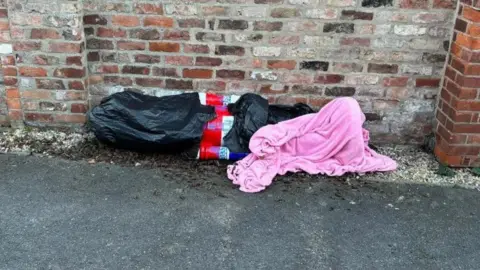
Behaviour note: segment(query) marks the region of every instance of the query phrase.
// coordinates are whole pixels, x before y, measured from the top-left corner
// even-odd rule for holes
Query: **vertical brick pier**
[[[480,166],[480,67],[480,1],[464,0],[460,5],[454,28],[454,32],[447,66],[445,72],[444,80],[439,99],[436,116],[437,120],[435,153],[441,162],[447,165],[455,167],[476,167]]]

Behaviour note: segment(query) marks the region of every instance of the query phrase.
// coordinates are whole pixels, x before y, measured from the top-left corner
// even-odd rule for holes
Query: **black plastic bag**
[[[303,115],[312,113],[316,112],[312,108],[307,105],[303,103],[298,103],[292,106],[286,105],[269,105],[268,110],[268,124],[275,124],[284,121],[292,119]]]
[[[231,152],[249,152],[249,142],[254,133],[262,127],[271,124],[276,124],[282,121],[289,120],[305,114],[312,113],[315,111],[307,105],[302,103],[298,103],[292,106],[286,105],[268,105],[268,101],[259,95],[253,94],[243,94],[236,103],[228,105],[228,110],[235,118],[233,129],[225,136],[224,141],[225,145]]]
[[[179,153],[196,145],[200,142],[202,136],[204,124],[216,117],[214,107],[202,105],[199,99],[198,93],[186,93],[172,96],[156,97],[130,91],[125,91],[116,93],[106,98],[88,113],[88,122],[89,126],[97,138],[104,143],[120,148],[138,151],[142,151],[166,153]]]

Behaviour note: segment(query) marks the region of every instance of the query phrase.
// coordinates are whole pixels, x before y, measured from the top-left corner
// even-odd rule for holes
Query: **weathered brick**
[[[439,8],[450,9],[454,9],[456,8],[457,0],[433,0],[433,8]]]
[[[3,74],[3,76],[16,76],[17,74],[17,69],[14,67],[4,67],[2,68]]]
[[[323,32],[327,33],[331,32],[338,33],[353,33],[354,31],[354,24],[352,23],[327,23],[324,25]]]
[[[342,7],[355,6],[356,2],[356,0],[327,0],[327,5],[332,6],[338,7]]]
[[[87,49],[113,49],[114,47],[113,41],[109,40],[95,39],[88,39],[87,42]]]
[[[353,87],[327,87],[325,90],[325,95],[328,96],[351,96],[355,95],[356,89]]]
[[[36,87],[40,89],[48,89],[53,90],[58,89],[56,90],[66,89],[64,84],[62,80],[46,79],[36,79]]]
[[[333,72],[348,73],[362,72],[363,68],[363,65],[355,63],[343,63],[335,62],[337,63],[333,63],[332,70]]]
[[[69,123],[73,123],[82,124],[86,122],[86,116],[83,114],[54,114],[56,115],[52,115],[54,119],[53,121],[58,122]]]
[[[445,14],[437,12],[434,13],[423,12],[415,14],[412,18],[412,21],[416,23],[429,23],[442,22],[446,20]]]
[[[284,0],[254,0],[254,3],[257,4],[280,4],[284,2]]]
[[[122,67],[122,73],[127,74],[131,74],[148,75],[150,71],[151,70],[147,67],[139,66],[127,66],[129,65]]]
[[[156,76],[169,77],[178,77],[177,70],[174,68],[166,68],[154,67],[152,71],[152,75]]]
[[[222,64],[222,60],[221,58],[203,57],[196,57],[195,65],[198,66],[219,66]]]
[[[414,36],[423,35],[427,33],[427,29],[428,28],[417,25],[395,25],[393,29],[394,29],[394,33],[397,35],[404,36]]]
[[[165,56],[165,62],[166,64],[175,65],[181,65],[181,66],[185,65],[189,66],[193,65],[193,57],[185,56]]]
[[[43,69],[45,68],[35,67],[19,67],[18,70],[20,76],[33,77],[46,77],[47,75],[47,70]]]
[[[138,17],[134,16],[124,15],[113,15],[112,18],[112,24],[115,25],[126,27],[135,27],[140,25],[140,21]]]
[[[320,61],[302,61],[304,62],[300,62],[300,68],[301,70],[304,69],[322,71],[327,71],[329,66],[329,64],[328,62]]]
[[[281,31],[283,26],[283,22],[275,22],[259,21],[255,21],[253,27],[254,27],[254,31],[269,31],[267,32]]]
[[[114,28],[98,27],[97,31],[97,35],[98,37],[115,38],[126,37],[126,31],[123,29]]]
[[[286,85],[278,84],[265,84],[267,85],[262,85],[260,88],[260,93],[265,94],[278,94],[287,93],[289,89],[290,88]]]
[[[33,113],[25,113],[24,116],[26,121],[44,122],[53,122],[54,119],[52,114]]]
[[[398,73],[398,65],[392,64],[383,64],[369,63],[368,66],[368,72],[371,73],[389,73],[393,74]]]
[[[67,109],[66,103],[56,102],[41,101],[40,103],[39,101],[39,110],[44,111],[66,111]]]
[[[225,42],[225,35],[220,33],[208,32],[197,32],[195,36],[197,41],[212,41],[221,42]]]
[[[414,9],[424,9],[428,8],[428,1],[422,0],[400,0],[400,6],[401,8]]]
[[[54,77],[71,78],[81,78],[85,76],[85,69],[69,68],[57,68],[56,70],[55,68],[53,75]]]
[[[85,87],[83,82],[81,81],[69,81],[68,85],[68,89],[73,90],[85,90]]]
[[[314,79],[314,77],[312,73],[310,72],[288,72],[286,73],[285,73],[282,81],[286,83],[299,84],[309,84],[313,83]]]
[[[366,47],[370,46],[370,39],[368,38],[343,38],[340,40],[340,44],[342,45],[359,46]]]
[[[135,12],[139,14],[152,14],[163,15],[163,7],[161,4],[143,3],[136,3],[135,6]]]
[[[96,15],[85,15],[83,18],[84,24],[89,25],[107,25],[108,22],[106,18],[102,16]]]
[[[163,39],[166,40],[189,40],[190,38],[190,36],[189,31],[177,30],[166,30],[163,34]]]
[[[376,85],[379,81],[379,77],[375,75],[347,75],[345,81],[347,85]]]
[[[177,22],[180,28],[205,28],[206,24],[204,19],[177,19]]]
[[[150,42],[149,47],[151,52],[152,51],[171,52],[179,52],[180,50],[180,44],[176,43],[158,42]]]
[[[142,63],[147,63],[151,64],[156,63],[160,63],[161,61],[161,57],[159,56],[155,56],[142,54],[138,54],[134,56],[135,62]]]
[[[227,70],[223,69],[221,70],[217,70],[216,73],[216,77],[219,78],[228,79],[243,80],[245,77],[245,71],[239,70]]]
[[[372,20],[373,18],[373,13],[369,12],[364,12],[352,10],[343,10],[341,13],[341,15],[340,19],[345,20]]]
[[[202,7],[202,11],[204,16],[227,16],[229,13],[229,7],[223,6],[205,6],[207,7]]]
[[[193,89],[193,82],[190,80],[183,80],[167,79],[166,82],[166,88],[169,89],[173,89],[186,90]]]
[[[146,46],[144,42],[123,41],[118,41],[117,44],[117,48],[120,50],[145,50]]]
[[[392,6],[393,4],[393,0],[362,0],[362,7],[375,7],[388,6]],[[421,1],[423,0],[419,0]]]
[[[343,75],[331,74],[319,74],[315,76],[314,81],[315,83],[326,84],[337,84],[343,82],[344,78],[344,76]]]
[[[338,11],[335,9],[327,9],[323,8],[325,9],[310,9],[306,11],[306,17],[316,19],[325,19],[330,20],[338,18]]]
[[[267,65],[268,68],[273,69],[286,69],[291,70],[295,69],[296,65],[296,61],[294,60],[268,60]]]
[[[31,36],[29,36],[33,39],[59,39],[60,37],[60,35],[57,30],[53,29],[43,29],[35,28],[31,30]]]
[[[281,48],[279,47],[254,47],[252,52],[254,56],[274,57],[277,57],[281,55]]]
[[[183,72],[183,77],[186,78],[194,78],[207,79],[212,78],[213,72],[213,70],[203,69],[184,69]]]
[[[283,45],[298,45],[300,42],[300,37],[298,36],[291,36],[283,35],[281,36],[274,36],[270,38],[269,43],[269,44],[276,45],[278,44]],[[255,35],[256,36],[259,34]]]
[[[134,83],[133,82],[131,78],[114,76],[104,76],[104,80],[105,84],[110,85],[115,85],[130,86]]]
[[[278,74],[274,72],[270,71],[252,71],[250,75],[250,78],[254,80],[261,80],[276,81],[278,78]]]
[[[58,42],[54,42],[56,43],[50,43],[49,47],[49,51],[51,52],[58,53],[78,53],[82,52],[82,44],[78,43]],[[96,47],[96,49],[100,48],[101,47]]]
[[[234,35],[234,39],[239,42],[261,42],[263,39],[263,34],[256,33],[250,34],[239,33],[235,33]],[[272,37],[270,43],[273,42],[282,42],[282,40],[275,38],[277,37]],[[285,41],[288,42],[288,38],[286,38]]]
[[[156,40],[160,39],[160,32],[156,29],[135,29],[129,31],[129,35],[130,37],[135,39],[150,40]]]
[[[27,41],[16,41],[13,45],[13,50],[16,51],[33,51],[40,50],[41,46],[41,43],[39,42]]]
[[[215,51],[215,55],[230,55],[243,56],[245,53],[245,47],[235,46],[217,45]]]
[[[407,85],[409,78],[407,77],[392,77],[388,78],[384,78],[383,83],[384,86],[389,87],[398,87],[407,86]]]
[[[184,44],[184,48],[183,49],[184,53],[193,53],[204,54],[208,54],[210,51],[208,45],[187,44],[186,44]]]
[[[168,14],[176,15],[187,16],[196,15],[197,13],[197,8],[195,5],[187,4],[168,4],[166,5],[165,6],[165,13]]]
[[[244,30],[248,28],[248,22],[245,20],[219,20],[218,28],[220,29],[229,30]]]
[[[271,17],[276,18],[289,18],[298,17],[300,14],[299,10],[295,8],[275,8],[271,10]]]
[[[174,21],[172,18],[165,17],[149,16],[147,17],[145,17],[143,23],[144,26],[152,26],[168,28],[173,27]]]
[[[163,81],[162,79],[152,78],[136,78],[135,81],[136,84],[140,86],[147,87],[163,87]]]

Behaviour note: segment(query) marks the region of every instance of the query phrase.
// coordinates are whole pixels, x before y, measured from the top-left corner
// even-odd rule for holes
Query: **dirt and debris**
[[[166,155],[151,153],[140,153],[111,148],[97,141],[93,135],[85,131],[74,132],[48,129],[46,130],[26,128],[27,129],[6,130],[0,137],[0,153],[14,153],[28,155],[55,156],[73,160],[82,160],[91,164],[106,163],[123,165],[135,167],[160,168],[164,171],[185,171],[202,172],[202,179],[191,179],[190,187],[203,186],[224,188],[230,184],[226,180],[224,184],[209,181],[209,175],[225,174],[227,161],[206,161],[186,160],[177,155]],[[439,165],[431,153],[427,153],[417,146],[379,146],[379,152],[391,157],[398,162],[399,167],[397,171],[388,173],[374,173],[361,176],[352,174],[334,178],[303,173],[290,174],[276,177],[277,187],[284,191],[299,188],[301,184],[318,182],[319,179],[341,183],[355,189],[371,181],[405,183],[417,183],[471,188],[480,190],[480,175],[474,175],[470,169],[455,169],[455,175],[451,177],[438,175],[437,171]]]

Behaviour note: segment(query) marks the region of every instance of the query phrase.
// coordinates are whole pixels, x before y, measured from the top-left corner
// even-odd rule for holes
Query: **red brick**
[[[53,116],[55,122],[72,123],[77,123],[81,124],[86,122],[86,116],[82,114],[57,114]]]
[[[407,85],[409,78],[407,77],[390,77],[388,78],[384,78],[383,83],[384,86],[388,87],[392,86],[393,87],[402,87]]]
[[[163,39],[166,40],[186,40],[186,41],[190,39],[189,31],[177,30],[166,30],[163,35]]]
[[[74,113],[86,113],[88,109],[86,104],[78,103],[75,103],[71,104],[71,112]]]
[[[8,18],[8,10],[5,8],[1,8],[0,11],[0,18]]]
[[[127,74],[131,74],[148,75],[150,71],[151,70],[147,67],[135,66],[131,66],[127,65],[122,68],[122,73]]]
[[[97,72],[105,74],[106,73],[119,73],[119,67],[116,65],[101,65],[100,67],[99,65]]]
[[[80,56],[70,56],[66,58],[66,61],[67,65],[73,65],[82,66],[82,57]]]
[[[37,67],[19,67],[19,73],[21,76],[32,77],[46,77],[47,75],[47,70]]]
[[[16,51],[35,51],[40,50],[41,46],[41,43],[39,42],[27,41],[20,42],[22,41],[18,41],[13,44],[13,50]]]
[[[57,30],[53,29],[32,29],[31,32],[31,38],[34,39],[58,39],[61,37]]]
[[[6,76],[16,76],[17,74],[17,69],[14,67],[3,67],[3,75]]]
[[[68,68],[56,68],[54,72],[54,77],[71,78],[81,78],[85,76],[85,71],[84,69]]]
[[[222,64],[222,60],[221,58],[203,57],[196,57],[195,65],[198,66],[219,66]]]
[[[439,78],[417,78],[416,81],[416,87],[439,87],[441,79]]]
[[[29,121],[42,122],[53,122],[53,118],[52,114],[31,113],[25,113],[24,116],[25,116],[25,120]]]
[[[475,88],[479,88],[480,86],[480,77],[472,77],[462,76],[461,74],[457,74],[455,83],[456,82],[459,85],[465,87]]]
[[[82,81],[70,81],[69,84],[69,89],[72,90],[85,90],[85,89],[84,85]]]
[[[136,55],[135,56],[135,62],[140,63],[151,63],[149,64],[156,63],[160,63],[161,61],[161,57],[159,56],[155,56],[142,54],[138,54]]]
[[[145,50],[146,46],[144,42],[140,42],[122,41],[118,41],[117,44],[117,48],[120,50]]]
[[[99,52],[88,52],[87,59],[90,62],[96,62],[100,61],[100,57]]]
[[[464,100],[452,99],[451,104],[451,106],[457,110],[462,111],[480,111],[480,100]]]
[[[150,51],[172,52],[179,52],[180,50],[180,45],[177,43],[156,42],[150,42],[149,47],[150,47]]]
[[[50,48],[50,52],[59,53],[79,53],[82,51],[82,47],[80,43],[71,43],[63,42],[60,42],[56,43],[50,43],[49,48]]]
[[[193,82],[190,80],[181,80],[167,79],[166,82],[166,88],[169,89],[173,89],[186,90],[193,89]]]
[[[122,15],[113,15],[112,18],[112,24],[115,25],[127,27],[135,27],[140,25],[140,21],[138,17],[134,16]]]
[[[226,82],[220,81],[212,81],[200,80],[195,83],[197,83],[195,89],[197,89],[203,91],[208,91],[221,92],[225,91],[226,87]]]
[[[193,65],[193,57],[185,56],[165,56],[165,63],[171,65],[178,65],[185,66],[185,65],[189,66]]]
[[[473,22],[480,22],[480,11],[468,6],[464,6],[463,9],[463,17]]]
[[[183,77],[186,78],[193,78],[208,79],[212,77],[213,73],[213,71],[212,70],[204,69],[184,69],[183,72]]]
[[[86,25],[105,25],[108,23],[105,17],[97,15],[87,15],[83,17],[83,20]]]
[[[296,65],[296,61],[294,60],[268,60],[267,63],[267,67],[270,69],[286,69],[291,70],[295,69]]]
[[[464,74],[467,75],[475,75],[480,76],[480,65],[471,64],[467,64],[465,70]]]
[[[6,95],[7,99],[14,98],[20,98],[20,93],[18,89],[16,88],[8,88],[10,89],[6,89]]]
[[[136,4],[135,5],[135,12],[139,14],[154,14],[163,15],[163,6],[160,4],[139,3],[138,3]]]
[[[19,98],[14,98],[16,99],[10,98],[12,99],[7,99],[6,102],[8,109],[13,110],[20,110],[22,106]]]
[[[286,72],[283,77],[282,81],[286,83],[301,84],[309,84],[313,83],[314,79],[314,77],[312,73],[310,72]]]
[[[208,45],[189,44],[184,44],[184,49],[182,50],[186,53],[192,53],[207,54],[209,53],[209,49]]]
[[[115,29],[103,27],[98,27],[97,32],[97,36],[101,37],[114,38],[126,37],[126,31],[122,29]]]
[[[457,1],[455,0],[434,0],[433,3],[433,7],[436,8],[453,9],[457,8],[456,7]]]
[[[149,16],[143,19],[145,20],[143,22],[144,26],[153,26],[160,27],[169,28],[173,27],[174,21],[172,18],[164,17]]]
[[[16,85],[18,81],[16,77],[4,77],[4,84],[7,86],[14,86]]]
[[[0,21],[0,31],[10,30],[9,29],[9,25],[8,21]]]
[[[245,77],[245,71],[241,70],[229,70],[223,69],[221,70],[217,70],[216,73],[217,78],[230,79],[239,80],[243,80]]]
[[[320,74],[316,76],[315,75],[314,81],[315,83],[328,84],[335,84],[340,83],[344,80],[344,76],[343,75],[331,74]]]
[[[464,73],[466,66],[465,68],[466,63],[460,59],[453,57],[451,61],[451,62],[450,66],[461,73]]]
[[[150,78],[136,78],[135,81],[136,84],[140,86],[147,87],[163,87],[163,81],[162,79]]]

